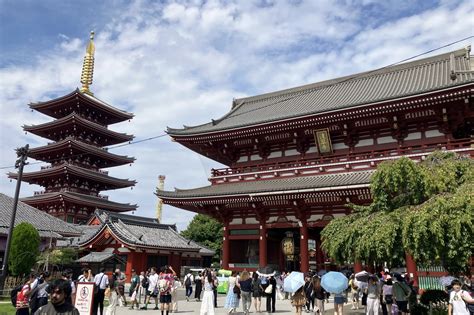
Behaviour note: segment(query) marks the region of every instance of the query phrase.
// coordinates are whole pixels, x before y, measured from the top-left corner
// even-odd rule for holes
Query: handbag
[[[265,288],[265,293],[267,294],[271,294],[273,290],[273,286],[274,285],[270,284]]]
[[[241,290],[236,284],[233,289],[233,293],[239,295],[241,292]]]

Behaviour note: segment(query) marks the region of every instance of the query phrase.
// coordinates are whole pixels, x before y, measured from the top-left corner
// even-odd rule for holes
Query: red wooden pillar
[[[359,261],[355,261],[354,264],[354,273],[357,273],[363,271],[363,267],[361,262]]]
[[[413,258],[409,253],[406,253],[406,264],[408,276],[413,280],[413,285],[414,287],[418,287],[418,281],[417,268],[416,263]]]
[[[227,222],[224,226],[223,230],[224,234],[223,239],[223,244],[222,263],[222,268],[227,270],[228,268],[229,270],[230,247],[229,232],[229,225]]]
[[[267,230],[264,222],[261,221],[259,226],[260,230],[259,243],[259,266],[264,268],[267,264],[267,238],[266,233],[267,235]]]
[[[131,281],[132,269],[134,269],[134,264],[136,253],[133,251],[132,251],[128,253],[127,258],[126,268],[125,272],[126,278],[126,282],[130,282]]]
[[[301,227],[300,228],[300,254],[301,258],[300,265],[300,271],[303,272],[308,272],[309,270],[309,261],[308,240],[308,232],[307,223],[303,222]]]

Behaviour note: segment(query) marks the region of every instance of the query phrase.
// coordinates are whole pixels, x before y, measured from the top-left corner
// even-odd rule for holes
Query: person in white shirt
[[[453,288],[450,294],[448,309],[448,315],[469,315],[470,313],[467,307],[467,303],[474,303],[474,300],[467,291],[461,290],[461,283],[458,279],[454,279],[451,284]]]
[[[106,289],[109,285],[109,279],[107,275],[105,273],[105,268],[101,268],[100,273],[95,276],[94,278],[95,286],[97,286],[97,292],[94,297],[93,315],[97,315],[98,313],[98,309],[100,309],[100,315],[103,315],[104,301],[104,294]]]
[[[148,295],[145,302],[145,306],[140,309],[146,310],[149,302],[151,298],[154,298],[155,302],[155,306],[154,310],[158,310],[158,283],[159,277],[157,273],[156,272],[156,267],[152,267],[148,278],[149,280],[148,291]]]

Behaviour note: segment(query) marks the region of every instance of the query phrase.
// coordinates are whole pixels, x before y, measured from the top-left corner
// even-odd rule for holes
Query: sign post
[[[75,306],[79,311],[80,315],[92,315],[93,310],[94,288],[95,282],[79,282],[77,285],[75,304]]]

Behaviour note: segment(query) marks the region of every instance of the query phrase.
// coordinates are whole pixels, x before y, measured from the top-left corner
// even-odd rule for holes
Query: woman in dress
[[[195,297],[196,301],[200,301],[200,298],[202,290],[202,274],[200,271],[196,276],[194,282],[195,280]]]
[[[240,286],[238,282],[237,281],[237,272],[233,271],[231,276],[228,279],[228,290],[225,303],[225,308],[228,309],[228,314],[230,314],[236,310],[237,307],[238,309],[240,297]]]
[[[253,273],[252,281],[251,285],[252,293],[252,298],[254,302],[255,310],[256,312],[260,313],[261,311],[261,297],[263,293],[263,288],[261,284],[261,281],[257,273]]]
[[[201,305],[200,314],[201,315],[214,315],[214,301],[213,282],[214,282],[213,278],[212,273],[210,270],[206,270],[203,275],[204,283],[204,292]]]

